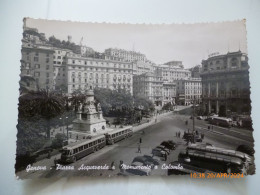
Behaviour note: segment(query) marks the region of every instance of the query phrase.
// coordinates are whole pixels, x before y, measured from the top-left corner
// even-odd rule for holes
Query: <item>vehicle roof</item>
[[[106,134],[112,134],[120,132],[124,130],[130,129],[131,130],[132,130],[132,126],[128,126],[118,129],[107,132]]]
[[[82,140],[75,142],[63,147],[63,150],[70,150],[84,145],[97,140],[101,138],[105,138],[105,136],[103,135],[102,135],[89,139]]]
[[[208,152],[204,151],[192,150],[188,150],[188,157],[189,156],[197,157],[206,159],[219,161],[222,162],[230,163],[240,165],[242,164],[242,160],[240,158],[226,155],[215,153]],[[185,151],[180,152],[185,155],[187,152]]]
[[[220,154],[236,157],[241,158],[246,158],[246,154],[238,151],[225,149],[223,148],[208,146],[204,147],[206,146],[198,146],[192,145],[194,146],[188,146],[187,149],[191,149],[200,151],[204,151]]]

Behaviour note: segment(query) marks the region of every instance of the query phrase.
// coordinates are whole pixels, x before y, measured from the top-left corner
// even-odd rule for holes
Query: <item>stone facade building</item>
[[[186,78],[188,79],[183,79],[176,81],[176,85],[177,87],[176,91],[177,95],[177,103],[180,105],[188,105],[193,104],[194,100],[195,100],[198,105],[201,101],[202,88],[201,85],[201,78]]]
[[[163,82],[161,74],[158,72],[147,72],[149,73],[144,73],[140,75],[135,75],[133,78],[133,85],[134,87],[133,92],[134,96],[141,96],[145,97],[150,100],[157,106],[162,106],[163,102]]]
[[[35,80],[37,88],[40,89],[53,89],[53,60],[54,50],[44,46],[38,45],[39,46],[31,45],[32,44],[25,46],[24,44],[21,51],[22,55],[21,64],[21,72],[20,77],[26,76],[30,76]]]
[[[147,60],[146,56],[143,54],[139,52],[132,51],[128,51],[123,49],[111,48],[107,48],[109,49],[106,49],[104,53],[105,53],[106,56],[110,56],[122,59],[124,61],[131,62],[135,61],[139,61],[146,62]]]
[[[132,95],[133,91],[133,70],[132,63],[128,62],[108,60],[106,59],[100,59],[83,57],[79,55],[71,53],[67,53],[66,60],[65,72],[66,82],[65,82],[68,87],[68,94],[74,93],[72,91],[78,90],[83,92],[91,87],[93,88],[97,87],[101,88],[118,89],[120,88],[129,91]]]
[[[216,113],[222,116],[228,116],[233,113],[242,114],[246,113],[249,115],[251,111],[250,98],[249,68],[247,54],[237,51],[239,52],[231,52],[224,55],[211,56],[206,60],[202,60],[202,70],[201,74],[202,82],[202,98],[204,109],[206,113]]]

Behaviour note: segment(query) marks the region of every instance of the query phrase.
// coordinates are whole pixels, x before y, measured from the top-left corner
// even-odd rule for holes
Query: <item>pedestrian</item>
[[[57,164],[56,156],[54,159],[54,163],[55,169]]]
[[[114,166],[114,162],[113,160],[110,167],[110,171],[111,169],[113,171],[115,167]]]
[[[164,156],[164,160],[167,161],[167,154],[165,152]]]
[[[142,143],[142,138],[140,138],[139,142]]]
[[[210,130],[210,126],[208,126],[208,130]]]
[[[201,133],[201,139],[204,139],[204,133]]]
[[[196,130],[196,135],[198,135],[198,130]]]
[[[50,159],[51,157],[51,151],[49,149],[47,158]]]
[[[123,165],[123,161],[121,159],[120,162],[119,166],[120,172],[124,172]]]
[[[141,145],[142,144],[138,143],[138,153],[141,153]]]
[[[76,136],[76,140],[78,140],[78,133]]]

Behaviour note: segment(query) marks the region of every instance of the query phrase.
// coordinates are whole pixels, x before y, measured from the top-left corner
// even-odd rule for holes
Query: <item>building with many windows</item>
[[[147,60],[146,56],[143,54],[139,52],[132,51],[128,51],[123,49],[111,48],[109,48],[105,50],[105,54],[106,56],[110,56],[122,59],[124,61],[131,62],[135,61],[139,61],[146,62]]]
[[[176,101],[175,103],[176,97],[176,83],[168,83],[164,82],[163,85],[163,103],[161,104],[165,105],[163,104],[172,103],[170,104],[175,105]]]
[[[24,76],[28,76],[32,77],[35,81],[38,89],[53,89],[53,62],[54,50],[44,46],[38,45],[38,46],[29,44],[31,45],[24,46],[26,45],[23,45],[21,52],[22,52],[21,67],[21,75],[20,73],[21,78]]]
[[[191,72],[188,70],[184,69],[182,62],[178,61],[177,60],[175,64],[173,60],[171,63],[169,62],[165,64],[161,65],[158,65],[157,67],[162,69],[162,73],[163,79],[164,81],[169,83],[170,82],[176,82],[174,81],[179,80],[189,78],[191,77]]]
[[[177,100],[176,100],[179,105],[188,105],[193,104],[194,100],[195,100],[198,105],[201,101],[202,88],[201,85],[201,78],[186,78],[188,79],[183,79],[176,81],[176,85],[177,87],[176,91],[177,95]]]
[[[144,73],[140,75],[135,75],[133,78],[133,85],[134,87],[133,92],[134,96],[142,96],[147,98],[153,102],[156,106],[162,106],[163,104],[163,82],[161,74],[161,72],[157,71],[153,72],[150,72]]]
[[[67,91],[66,80],[66,68],[65,64],[66,60],[65,61],[67,53],[72,53],[72,51],[67,49],[57,48],[53,48],[54,52],[53,57],[53,76],[54,76],[53,80],[55,88],[55,90],[59,91],[59,90],[63,91]]]
[[[202,60],[202,70],[201,74],[202,82],[202,98],[204,109],[207,113],[216,113],[222,116],[228,116],[233,113],[242,114],[246,114],[250,115],[251,110],[249,74],[249,70],[248,59],[247,54],[237,51],[239,52],[229,52],[224,55],[219,55],[211,56],[206,60]]]
[[[83,57],[79,55],[71,53],[67,53],[66,58],[65,67],[66,84],[68,88],[68,93],[70,94],[76,90],[85,91],[86,89],[98,87],[100,88],[119,89],[119,88],[124,89],[128,91],[132,94],[133,90],[133,81],[132,83],[133,75],[133,70],[132,63],[128,62],[108,60],[106,59],[100,59]]]

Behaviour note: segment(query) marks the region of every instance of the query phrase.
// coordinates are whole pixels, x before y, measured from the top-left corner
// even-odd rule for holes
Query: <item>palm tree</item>
[[[57,94],[51,91],[47,90],[43,89],[45,90],[34,91],[30,91],[19,98],[19,118],[29,118],[38,115],[44,118],[47,122],[46,126],[46,130],[47,138],[50,138],[50,120],[60,114],[62,114],[65,108],[65,103],[64,98],[61,94]]]

